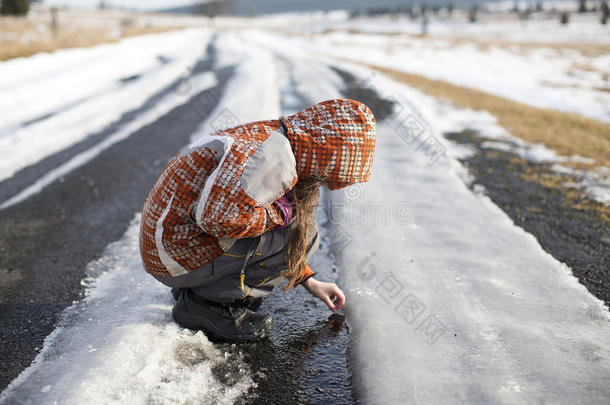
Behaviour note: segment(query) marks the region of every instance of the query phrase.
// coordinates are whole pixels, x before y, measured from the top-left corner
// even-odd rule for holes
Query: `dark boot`
[[[198,296],[190,290],[184,289],[172,311],[173,319],[183,327],[194,330],[200,330],[211,336],[224,341],[237,343],[255,341],[265,338],[270,334],[272,327],[272,319],[270,315],[255,313],[243,306],[232,304],[220,304],[212,302]]]
[[[185,289],[183,288],[182,288],[175,287],[171,288],[171,293],[174,300],[175,301],[177,302],[179,300],[180,296]]]
[[[246,308],[254,312],[258,310],[262,304],[263,298],[257,298],[248,296],[243,299],[236,302],[236,305],[244,306]]]

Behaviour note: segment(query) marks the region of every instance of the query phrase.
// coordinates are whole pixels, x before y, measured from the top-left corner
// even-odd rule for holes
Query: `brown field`
[[[124,38],[139,35],[164,32],[185,27],[167,17],[112,11],[82,11],[60,10],[56,13],[54,20],[52,9],[36,6],[27,17],[0,17],[0,61],[21,57],[25,57],[41,52],[52,52],[56,50],[75,47],[86,47],[116,42]]]

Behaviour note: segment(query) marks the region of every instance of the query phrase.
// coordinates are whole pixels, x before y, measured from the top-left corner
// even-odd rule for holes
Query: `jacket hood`
[[[285,128],[296,160],[297,174],[299,179],[307,179],[313,177],[318,177],[331,189],[337,189],[358,182],[366,182],[369,178],[374,155],[376,122],[372,112],[365,104],[349,99],[334,99],[319,103],[295,114],[280,119]]]

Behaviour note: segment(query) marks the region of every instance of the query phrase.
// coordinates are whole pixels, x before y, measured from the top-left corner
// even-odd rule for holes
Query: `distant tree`
[[[536,3],[536,11],[539,12],[543,11],[543,1],[541,0],[537,0]]]
[[[360,15],[360,10],[358,9],[353,9],[355,10],[351,10],[348,17],[349,19],[353,19],[359,17]]]
[[[609,7],[608,2],[607,0],[603,0],[601,4],[601,21],[600,19],[601,24],[606,25],[609,17]]]
[[[426,17],[428,9],[428,5],[425,3],[421,3],[420,8],[420,13],[422,17]]]
[[[0,14],[5,15],[20,15],[24,16],[28,14],[29,8],[29,0],[2,0],[0,4]]]
[[[477,17],[479,9],[479,6],[475,4],[474,4],[470,7],[469,12],[469,22],[472,23],[476,23],[478,17]]]
[[[452,0],[451,2],[449,2],[446,8],[447,8],[447,12],[449,17],[451,17],[454,10],[454,4]]]
[[[408,13],[411,19],[413,20],[417,19],[418,15],[419,15],[418,12],[414,6],[410,6],[408,10]]]
[[[50,11],[51,11],[51,24],[50,24],[53,35],[57,35],[59,29],[58,16],[58,8],[56,7],[52,7]]]
[[[581,13],[587,12],[586,0],[579,0],[579,5],[578,12]]]
[[[563,25],[567,25],[569,22],[569,13],[564,11],[560,15],[560,23]]]

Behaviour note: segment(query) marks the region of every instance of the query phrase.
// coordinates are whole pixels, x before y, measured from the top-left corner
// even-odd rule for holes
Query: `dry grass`
[[[564,156],[578,155],[594,159],[597,165],[610,167],[610,125],[575,114],[559,112],[554,110],[538,108],[530,106],[477,90],[451,84],[444,81],[429,79],[422,76],[398,71],[373,65],[368,65],[373,68],[398,81],[405,83],[426,93],[436,97],[447,99],[456,105],[476,110],[486,110],[497,118],[500,125],[513,135],[530,142],[540,143]],[[581,168],[584,164],[578,164]]]
[[[169,31],[179,27],[126,27],[119,31],[106,28],[87,28],[83,27],[61,28],[54,33],[51,32],[38,34],[36,29],[31,29],[28,27],[21,27],[21,29],[11,30],[12,35],[0,41],[0,61],[4,61],[13,58],[29,56],[41,52],[52,52],[61,49],[77,47],[88,47],[106,43],[111,43],[116,42],[125,37]],[[6,33],[4,23],[0,30],[0,34]]]
[[[139,24],[137,19],[113,17],[109,18],[103,14],[97,21],[92,13],[83,16],[60,12],[56,29],[52,28],[50,13],[34,13],[26,18],[10,17],[0,17],[0,61],[4,61],[9,59],[28,56],[41,52],[52,52],[56,50],[75,47],[88,47],[106,43],[116,42],[124,38],[139,35],[163,32],[183,28],[179,26],[154,26],[143,24]]]

